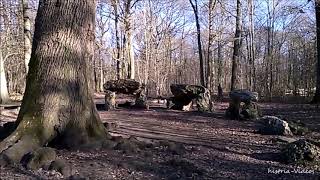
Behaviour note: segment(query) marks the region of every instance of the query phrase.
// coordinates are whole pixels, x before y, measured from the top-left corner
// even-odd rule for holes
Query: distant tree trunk
[[[100,55],[100,78],[98,79],[100,79],[99,83],[100,87],[99,85],[99,91],[102,92],[103,92],[104,77],[104,69],[103,71],[104,67],[104,62],[102,57]]]
[[[236,24],[236,28],[234,44],[234,49],[232,61],[232,66],[231,85],[231,91],[236,89],[239,88],[239,79],[238,74],[240,55],[241,44],[241,40],[242,36],[241,37],[242,31],[242,15],[241,4],[241,0],[236,0],[237,2],[237,9]]]
[[[15,131],[8,137],[0,143],[0,152],[15,163],[20,162],[21,158],[27,153],[54,140],[63,147],[76,148],[84,144],[100,141],[106,139],[107,135],[106,131],[100,119],[94,104],[92,96],[92,90],[89,84],[90,79],[89,74],[89,61],[93,59],[94,45],[94,33],[95,23],[96,1],[78,0],[66,0],[62,1],[50,0],[42,0],[40,2],[35,24],[32,54],[28,72],[26,89],[17,121],[18,125]]]
[[[135,68],[134,53],[132,39],[133,39],[132,34],[132,22],[131,11],[132,0],[126,0],[125,7],[124,23],[125,29],[125,41],[126,53],[126,57],[128,60],[128,74],[127,78],[130,79],[134,79],[135,77]]]
[[[9,102],[10,100],[8,92],[7,83],[7,82],[4,66],[4,59],[1,48],[0,50],[0,104],[4,104]]]
[[[131,30],[129,35],[128,33],[129,40],[128,38],[128,51],[127,49],[129,59],[130,63],[129,61],[129,65],[128,68],[129,66],[128,74],[129,72],[128,78],[131,79],[135,79],[135,61],[134,54],[133,39],[132,32]]]
[[[316,0],[315,3],[316,16],[317,38],[317,75],[316,88],[316,92],[314,98],[313,97],[312,103],[320,103],[320,0]]]
[[[219,38],[218,45],[218,53],[217,51],[218,55],[217,59],[218,61],[218,69],[217,76],[218,82],[217,84],[221,86],[222,82],[222,71],[223,67],[222,58],[222,46],[221,41]]]
[[[151,9],[150,11],[151,2],[149,0],[148,2],[144,2],[144,10],[145,8],[144,15],[145,26],[146,28],[144,29],[145,51],[145,55],[144,72],[144,84],[146,85],[148,84],[149,74],[149,57],[151,53],[149,52],[151,49],[149,44],[150,42],[150,23],[148,17],[150,13]]]
[[[23,11],[24,27],[24,59],[26,71],[27,74],[29,69],[28,65],[31,57],[32,42],[31,31],[31,26],[30,13],[31,15],[30,9],[28,5],[28,0],[22,0]]]
[[[255,54],[254,37],[254,23],[253,19],[254,11],[254,4],[253,0],[248,0],[248,6],[249,24],[249,54],[250,72],[250,81],[249,79],[250,85],[250,89],[254,91],[255,91],[256,87],[256,76],[255,59]]]
[[[209,16],[208,20],[209,26],[208,38],[207,61],[207,73],[206,86],[211,92],[211,87],[213,87],[215,86],[210,83],[214,82],[212,80],[214,72],[213,73],[214,67],[213,51],[212,49],[214,36],[213,29],[214,21],[213,23],[214,17],[214,12],[213,12],[216,5],[217,0],[209,0]]]
[[[192,0],[189,0],[190,3],[194,12],[194,14],[196,22],[197,35],[198,49],[199,53],[200,67],[200,82],[202,86],[206,86],[205,80],[204,67],[203,54],[202,50],[201,35],[201,31],[199,19],[198,5],[197,0],[194,0],[195,2]]]
[[[97,69],[97,60],[95,59],[93,59],[93,70],[94,80],[94,84],[95,92],[98,92],[99,88],[98,76]],[[101,56],[100,49],[99,51],[99,57]]]
[[[113,5],[115,20],[114,18],[115,28],[116,44],[116,56],[117,66],[116,64],[117,70],[117,78],[118,80],[123,78],[122,75],[122,66],[120,58],[120,50],[121,52],[120,43],[119,30],[118,25],[119,21],[118,6],[118,0],[113,0],[112,3],[112,7]]]

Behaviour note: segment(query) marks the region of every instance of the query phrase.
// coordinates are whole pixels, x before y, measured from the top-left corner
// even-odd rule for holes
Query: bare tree
[[[123,78],[122,75],[123,74],[122,70],[122,66],[120,58],[121,49],[120,45],[119,28],[119,17],[118,8],[119,4],[118,0],[112,0],[112,4],[114,16],[114,24],[116,43],[116,52],[117,70],[117,79],[121,79]]]
[[[132,79],[136,78],[135,77],[135,66],[133,42],[133,34],[132,36],[133,30],[133,20],[131,10],[134,6],[139,0],[124,0],[124,25],[125,33],[124,42],[126,50],[126,57],[128,60],[128,74],[127,78]]]
[[[249,35],[248,50],[250,70],[249,85],[250,89],[255,91],[256,87],[255,89],[256,81],[255,83],[256,78],[255,55],[254,34],[254,1],[252,0],[248,0],[248,7],[249,25]]]
[[[231,85],[231,90],[233,90],[239,88],[239,78],[238,71],[239,67],[240,53],[242,37],[242,19],[241,0],[236,0],[237,4],[237,8],[236,23],[236,27],[234,43],[234,47],[232,61],[232,66]]]
[[[214,73],[214,65],[213,46],[212,48],[213,44],[214,36],[215,36],[213,27],[214,25],[214,10],[217,3],[217,0],[209,0],[209,4],[208,19],[209,28],[208,31],[208,40],[207,59],[207,72],[206,87],[210,90],[211,90],[211,86],[215,86],[213,85],[212,84],[212,80]]]
[[[196,23],[197,35],[198,49],[200,65],[200,82],[202,86],[204,86],[206,85],[205,81],[204,66],[203,54],[202,50],[201,35],[201,31],[199,19],[198,3],[197,0],[189,0],[190,3],[192,7],[194,14]]]

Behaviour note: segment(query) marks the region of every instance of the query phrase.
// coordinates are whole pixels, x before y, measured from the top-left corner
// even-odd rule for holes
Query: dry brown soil
[[[234,121],[225,119],[224,113],[227,103],[215,103],[215,113],[184,112],[164,109],[164,105],[155,101],[151,103],[151,110],[138,110],[121,108],[111,112],[99,111],[101,118],[104,122],[115,122],[118,126],[110,132],[114,135],[121,135],[126,137],[133,136],[148,143],[171,142],[177,146],[172,148],[164,145],[156,146],[142,150],[136,153],[126,153],[116,150],[104,150],[74,151],[58,150],[58,155],[69,162],[80,176],[90,179],[144,179],[266,179],[319,179],[319,167],[296,167],[279,162],[279,151],[284,145],[275,141],[276,137],[256,134],[256,123],[247,121]],[[262,103],[261,107],[264,115],[276,115],[289,120],[302,120],[313,132],[307,136],[319,138],[320,122],[320,109],[310,105]],[[57,179],[64,178],[60,173],[41,170],[35,171],[27,170],[21,167],[13,167],[9,168],[0,168],[0,179]],[[0,123],[16,120],[17,110],[3,110],[0,119]],[[98,104],[104,102],[99,95],[96,100]]]

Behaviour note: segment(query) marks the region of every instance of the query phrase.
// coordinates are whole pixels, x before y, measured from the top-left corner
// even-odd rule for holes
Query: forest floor
[[[215,103],[215,112],[211,113],[184,112],[164,109],[165,105],[153,101],[149,110],[137,110],[121,108],[114,111],[98,111],[103,122],[113,122],[118,125],[110,132],[114,135],[134,136],[143,141],[155,143],[161,141],[160,145],[144,149],[134,153],[125,153],[119,150],[101,150],[77,151],[57,150],[58,156],[69,162],[80,176],[90,179],[173,179],[292,179],[318,179],[320,172],[318,167],[296,167],[279,162],[279,153],[284,144],[275,141],[278,136],[262,135],[257,134],[256,122],[248,121],[234,121],[225,119],[224,112],[227,107],[227,103]],[[313,132],[306,136],[319,139],[320,135],[320,111],[317,107],[305,104],[292,104],[260,103],[263,115],[274,115],[284,118],[289,121],[299,120],[305,123]],[[0,168],[0,179],[55,179],[64,178],[58,173],[41,170],[35,171],[26,170],[20,167]],[[4,110],[0,116],[0,124],[9,121],[15,121],[17,114],[17,110]],[[104,101],[101,96],[97,96],[96,102],[100,103]]]

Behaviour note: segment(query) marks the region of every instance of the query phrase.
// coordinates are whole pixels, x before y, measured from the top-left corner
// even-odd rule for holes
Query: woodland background
[[[225,93],[230,90],[235,45],[236,39],[239,45],[238,69],[235,75],[239,81],[236,88],[255,90],[265,99],[277,98],[285,95],[311,97],[315,91],[316,65],[316,24],[314,8],[314,3],[306,0],[258,0],[238,1],[241,6],[237,6],[236,0],[200,0],[196,1],[176,0],[99,0],[97,9],[95,57],[91,63],[94,87],[97,92],[103,91],[103,85],[107,80],[121,78],[131,78],[146,83],[149,97],[167,96],[170,92],[170,83],[203,84],[209,88],[211,92],[217,94],[219,84]],[[23,93],[25,86],[27,53],[25,53],[25,46],[31,46],[27,39],[31,42],[38,2],[34,0],[22,0],[1,0],[0,5],[0,49],[3,59],[9,94]],[[199,62],[198,33],[199,31],[203,63],[201,67]],[[203,71],[203,76],[200,76],[199,66]],[[199,24],[198,30],[195,19]],[[237,28],[239,33],[235,35]]]

